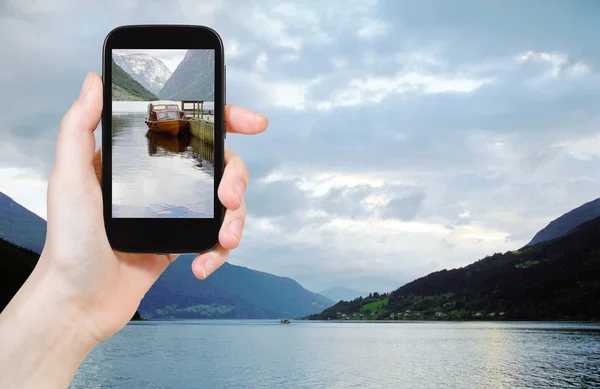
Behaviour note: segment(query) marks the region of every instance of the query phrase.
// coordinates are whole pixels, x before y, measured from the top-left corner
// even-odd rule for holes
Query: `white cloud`
[[[317,1],[298,4],[291,2],[282,3],[268,1],[266,5],[241,11],[244,16],[241,20],[247,27],[253,33],[267,45],[294,51],[299,51],[310,45],[332,45],[338,38],[346,36],[346,29],[356,29],[356,20],[364,20],[363,25],[357,34],[362,37],[370,37],[379,36],[386,33],[390,28],[385,22],[370,17],[378,2],[370,0],[332,0],[325,2]]]
[[[265,52],[261,52],[257,57],[255,63],[255,68],[258,72],[263,73],[267,71],[267,60],[268,58],[266,53]]]
[[[311,196],[323,196],[330,190],[334,188],[349,188],[366,185],[372,188],[380,188],[391,185],[416,186],[417,182],[413,178],[402,177],[402,175],[397,173],[389,173],[381,171],[374,171],[367,173],[351,173],[340,171],[331,171],[325,172],[319,171],[315,171],[309,168],[294,167],[286,165],[275,170],[260,181],[270,183],[281,181],[295,181],[300,189],[309,192]]]
[[[556,144],[556,146],[561,147],[568,156],[580,160],[591,160],[600,158],[600,133],[597,133],[581,138],[563,141]]]
[[[269,74],[264,74],[256,72],[249,72],[239,68],[231,66],[228,70],[228,81],[231,85],[248,86],[253,89],[256,96],[260,96],[260,100],[266,102],[274,107],[283,108],[294,110],[306,110],[310,104],[309,93],[312,87],[320,83],[323,79],[317,78],[307,80],[279,77],[275,78]]]
[[[203,18],[212,17],[218,11],[223,7],[224,3],[210,0],[178,0],[179,5],[178,10],[181,10],[186,15],[190,17],[197,17],[197,15],[202,15]],[[141,6],[146,6],[146,2],[140,2]]]
[[[388,24],[384,22],[379,20],[367,19],[357,31],[357,35],[361,38],[372,38],[382,36],[387,34],[391,29],[391,28]]]
[[[334,57],[330,59],[331,64],[337,69],[343,69],[347,67],[348,65],[348,61],[343,58],[338,57]]]
[[[227,39],[225,43],[224,42],[225,56],[226,62],[228,58],[234,58],[242,55],[245,54],[246,50],[244,50],[238,42],[234,39]]]
[[[303,39],[293,36],[287,32],[286,23],[280,19],[270,15],[265,12],[254,9],[248,19],[251,26],[264,26],[268,28],[255,28],[255,33],[263,38],[268,43],[277,47],[295,50],[300,50],[303,45]]]
[[[325,278],[346,277],[352,274],[375,275],[409,280],[422,276],[430,271],[463,266],[501,249],[507,251],[515,247],[504,242],[509,233],[485,226],[461,226],[451,230],[435,220],[414,221],[382,220],[374,218],[358,220],[337,217],[329,215],[328,222],[321,224],[312,224],[307,228],[300,225],[290,228],[294,233],[283,233],[277,222],[264,218],[252,216],[247,223],[245,252],[252,252],[263,242],[270,242],[271,247],[302,247],[318,254],[311,256],[285,256],[285,265],[281,264],[282,258],[265,259],[262,264],[263,268],[291,268],[306,269],[321,274],[325,273]],[[389,286],[378,286],[379,291],[384,291],[401,285],[393,284]]]
[[[591,67],[586,63],[582,61],[576,61],[570,60],[569,56],[563,53],[555,52],[544,52],[529,51],[520,54],[516,57],[516,61],[523,64],[542,63],[547,65],[546,71],[542,73],[541,78],[551,79],[556,78],[562,75],[569,76],[581,76],[589,74],[591,71]]]
[[[366,102],[379,103],[392,94],[417,93],[429,94],[450,93],[470,93],[485,85],[494,82],[492,78],[476,78],[458,75],[442,75],[413,72],[407,73],[399,72],[392,76],[374,76],[352,79],[346,87],[336,90],[330,99],[318,102],[317,108],[327,110],[337,107],[360,105]]]

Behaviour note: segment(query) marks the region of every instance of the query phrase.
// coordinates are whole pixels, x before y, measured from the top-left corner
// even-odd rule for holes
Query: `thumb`
[[[94,172],[93,167],[93,162],[95,151],[95,139],[93,133],[98,126],[102,110],[102,80],[96,73],[90,72],[87,76],[81,88],[80,95],[62,119],[57,140],[55,164],[55,170],[57,174],[80,178],[84,175]]]

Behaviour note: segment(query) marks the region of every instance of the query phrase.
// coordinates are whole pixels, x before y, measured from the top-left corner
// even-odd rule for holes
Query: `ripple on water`
[[[470,323],[375,323],[369,324],[296,322],[288,326],[275,325],[275,321],[170,321],[130,325],[94,350],[83,363],[70,388],[168,388],[187,389],[203,387],[210,388],[434,388],[596,388],[600,387],[599,365],[600,361],[600,326],[582,327],[570,324]]]

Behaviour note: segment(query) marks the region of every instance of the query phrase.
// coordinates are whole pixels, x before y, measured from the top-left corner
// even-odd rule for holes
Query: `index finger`
[[[268,120],[265,116],[244,108],[235,105],[227,104],[225,107],[225,119],[227,130],[227,132],[234,133],[247,134],[247,135],[260,133],[266,130],[268,124]]]

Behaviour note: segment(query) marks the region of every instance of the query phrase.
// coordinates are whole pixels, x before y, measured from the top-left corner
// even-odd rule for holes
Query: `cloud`
[[[467,77],[454,76],[448,77],[416,73],[399,73],[390,77],[373,76],[362,79],[351,79],[348,86],[335,92],[334,93],[331,100],[322,101],[317,104],[317,108],[322,109],[331,109],[338,106],[348,106],[363,105],[366,103],[379,103],[392,93],[404,94],[402,93],[420,92],[426,94],[449,93],[449,92],[464,93],[469,93],[486,84],[490,83],[493,80],[487,79],[471,79]]]
[[[267,62],[268,58],[266,53],[265,52],[261,52],[257,57],[255,63],[255,67],[258,72],[263,73],[267,71]]]
[[[307,108],[310,103],[308,95],[311,88],[322,81],[319,77],[311,80],[307,80],[269,76],[261,74],[266,71],[266,56],[259,55],[254,64],[257,71],[247,71],[234,66],[228,66],[228,80],[242,88],[247,88],[248,92],[257,95],[261,95],[261,100],[265,102],[272,107],[299,110],[303,110]]]
[[[592,161],[600,158],[600,134],[592,134],[594,135],[587,136],[577,139],[562,141],[555,146],[559,148],[567,155],[577,160]]]
[[[556,78],[563,75],[566,76],[582,76],[590,73],[591,69],[587,64],[581,61],[571,61],[565,54],[554,52],[552,53],[527,51],[529,52],[521,54],[517,57],[517,61],[525,65],[543,63],[549,68],[540,76],[543,78]]]
[[[16,198],[21,205],[43,218],[46,219],[46,197],[47,179],[41,175],[37,169],[9,166],[0,166],[0,190],[12,198]]]
[[[422,193],[415,194],[404,197],[394,198],[389,201],[382,212],[382,216],[386,218],[398,219],[404,221],[409,221],[416,218],[421,204],[426,196]]]
[[[385,23],[381,21],[375,20],[371,20],[369,19],[364,22],[362,26],[358,29],[357,34],[360,38],[371,38],[381,36],[386,34],[390,31],[390,26]]]

